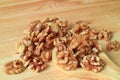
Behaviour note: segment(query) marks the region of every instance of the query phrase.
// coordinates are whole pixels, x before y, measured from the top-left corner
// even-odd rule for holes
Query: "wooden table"
[[[73,23],[76,21],[81,20],[85,20],[90,22],[92,27],[94,27],[98,29],[105,28],[105,29],[109,29],[115,32],[120,32],[120,0],[1,0],[0,3],[0,64],[3,64],[4,61],[10,57],[11,57],[14,55],[15,55],[14,45],[22,38],[23,34],[23,30],[25,30],[28,26],[29,23],[34,20],[39,19],[41,20],[47,17],[51,17],[52,18],[57,17],[62,19],[69,20],[69,22]],[[21,74],[15,75],[10,76],[1,74],[1,70],[0,73],[0,80],[13,80],[13,78],[16,80],[80,80],[79,78],[71,77],[68,76],[64,74],[59,71],[52,65],[51,65],[48,70],[46,70],[38,74],[34,72],[28,73],[30,71]],[[110,58],[118,65],[120,66],[120,53],[107,53]],[[27,73],[26,74],[26,75],[23,74]],[[4,78],[2,77],[3,75],[4,77]]]

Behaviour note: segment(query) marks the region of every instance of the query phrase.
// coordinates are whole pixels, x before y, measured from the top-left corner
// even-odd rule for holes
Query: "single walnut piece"
[[[40,24],[40,20],[36,20],[30,23],[30,30],[34,30],[34,29],[39,22]]]
[[[98,39],[102,39],[107,40],[107,41],[111,39],[112,35],[112,32],[108,30],[104,29],[100,31],[98,35]]]
[[[90,40],[92,39],[97,40],[98,38],[98,32],[97,31],[93,29],[89,29],[88,32],[88,36]]]
[[[24,52],[25,48],[25,45],[23,43],[19,42],[16,46],[16,53],[20,53],[19,54]]]
[[[71,41],[69,46],[68,47],[72,48],[70,49],[75,49],[76,48],[80,45],[80,41],[81,41],[79,37],[78,36],[80,35],[77,35],[73,36],[73,37]]]
[[[26,68],[24,66],[23,62],[19,60],[15,60],[11,61],[7,63],[6,63],[4,67],[5,67],[5,72],[8,74],[17,74],[23,72]]]
[[[118,41],[114,40],[116,41],[109,41],[107,44],[107,50],[109,51],[113,51],[111,50],[116,51],[118,50],[120,45]]]
[[[69,52],[71,51],[66,51],[68,50],[64,51],[58,52],[57,56],[58,60],[58,63],[57,64],[65,70],[73,70],[77,68],[78,62],[75,57],[74,57],[72,53]]]
[[[41,54],[41,58],[42,58],[44,62],[49,62],[50,61],[52,57],[52,53],[51,50],[45,50],[47,51],[42,51]]]
[[[84,30],[89,29],[89,25],[87,24],[90,24],[86,21],[79,21],[75,24],[75,28],[74,31],[75,33],[79,33]]]
[[[47,66],[42,59],[38,57],[34,57],[34,59],[32,59],[28,67],[29,68],[36,71],[37,72],[39,72],[47,68]]]
[[[98,72],[102,70],[105,64],[104,63],[98,56],[94,55],[88,55],[84,56],[82,61],[80,63],[81,67],[91,71]]]

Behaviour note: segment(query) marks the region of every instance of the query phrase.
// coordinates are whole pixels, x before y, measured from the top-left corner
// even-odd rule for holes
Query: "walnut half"
[[[98,39],[103,39],[107,41],[111,39],[112,35],[112,32],[108,30],[104,29],[102,30],[100,30],[98,35]]]
[[[78,62],[74,56],[68,51],[62,51],[57,54],[58,62],[57,64],[65,70],[73,70],[77,68]]]
[[[23,62],[19,60],[14,60],[12,61],[11,61],[7,63],[4,65],[5,69],[5,72],[8,74],[17,74],[23,72],[26,68],[24,66]]]
[[[86,69],[91,71],[98,72],[102,70],[105,64],[104,63],[98,56],[94,55],[87,55],[83,57],[83,61],[82,59],[80,63],[81,67],[82,67]]]

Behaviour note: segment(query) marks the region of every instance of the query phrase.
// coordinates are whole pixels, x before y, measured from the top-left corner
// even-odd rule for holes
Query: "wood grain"
[[[0,3],[0,64],[10,57],[11,57],[15,54],[14,51],[14,45],[22,38],[23,34],[23,30],[27,28],[29,23],[34,20],[38,19],[42,19],[41,20],[47,17],[58,17],[67,20],[72,23],[79,20],[85,20],[91,22],[91,26],[96,28],[99,29],[104,28],[109,29],[115,32],[120,32],[120,1],[118,0],[1,0]],[[15,76],[15,75],[10,78],[11,76],[7,77],[9,76],[4,77],[4,80],[13,80],[16,76],[16,78],[26,80],[34,80],[32,79],[39,80],[39,79],[46,80],[59,80],[63,79],[64,80],[68,79],[75,80],[79,80],[79,78],[70,77],[65,75],[61,73],[55,68],[50,68],[50,70],[47,70],[42,72],[38,75],[31,76],[31,75],[26,76],[22,77],[23,74],[17,75]],[[112,53],[107,53],[110,58],[119,66],[120,66],[120,56],[118,52],[113,53],[111,52]],[[0,70],[0,75],[4,76]]]

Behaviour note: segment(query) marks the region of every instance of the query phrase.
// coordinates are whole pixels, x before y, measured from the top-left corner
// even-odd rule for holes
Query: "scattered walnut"
[[[83,61],[82,59],[80,63],[81,67],[82,67],[86,69],[91,71],[98,72],[102,70],[105,64],[104,63],[98,56],[94,55],[87,55],[83,57]]]
[[[11,61],[7,63],[6,63],[4,67],[5,67],[5,72],[8,74],[17,74],[23,72],[25,69],[23,62],[19,60],[14,60],[12,61]]]
[[[111,50],[116,51],[119,49],[119,45],[120,45],[118,41],[114,40],[116,41],[109,41],[107,44],[107,50],[109,51],[113,51]]]

